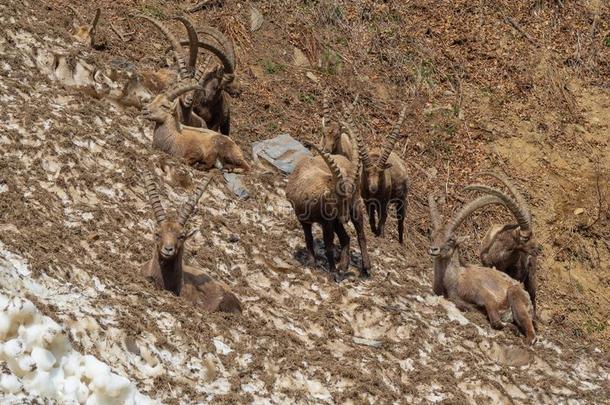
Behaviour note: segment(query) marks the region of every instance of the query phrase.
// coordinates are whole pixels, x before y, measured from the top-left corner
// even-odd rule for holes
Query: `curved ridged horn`
[[[377,167],[381,168],[385,165],[399,137],[401,127],[405,117],[407,107],[405,105],[400,113],[399,117],[389,137],[387,138],[386,143],[377,163]]]
[[[198,31],[201,39],[203,33],[203,38],[211,39],[211,41],[200,40],[200,42],[214,42],[223,50],[229,66],[225,66],[225,70],[229,71],[228,70],[230,65],[230,72],[228,73],[233,73],[236,65],[235,59],[235,55],[232,41],[230,41],[228,37],[217,29],[210,26],[205,26]]]
[[[498,198],[502,200],[504,204],[511,212],[515,218],[521,230],[526,232],[530,230],[531,228],[530,220],[525,212],[522,211],[516,201],[514,200],[501,190],[486,185],[478,184],[474,184],[466,186],[465,190],[473,190],[482,192],[489,194]]]
[[[175,37],[162,23],[155,19],[145,15],[139,14],[134,16],[137,18],[141,18],[146,20],[150,22],[158,28],[168,40],[171,44],[173,52],[174,57],[178,63],[178,67],[179,79],[182,80],[190,76],[183,57],[181,53],[181,48],[180,43]]]
[[[188,41],[189,50],[188,67],[192,72],[195,70],[197,60],[198,52],[198,45],[199,41],[197,33],[191,21],[187,17],[180,15],[173,17],[173,18],[181,22],[185,27],[187,31]]]
[[[190,83],[185,85],[176,88],[170,91],[167,91],[165,94],[169,101],[173,101],[174,100],[181,95],[189,91],[195,90],[199,89],[200,91],[202,89],[200,85],[196,83]]]
[[[351,124],[351,117],[359,99],[359,93],[357,93],[354,99],[349,108],[346,108],[344,104],[343,108],[344,112],[343,115],[347,121]]]
[[[145,185],[151,206],[152,206],[156,221],[160,224],[165,221],[166,217],[165,211],[162,205],[156,184],[153,176],[147,169],[143,174]]]
[[[356,168],[349,180],[354,187],[355,190],[359,180],[360,173],[362,166],[362,161],[360,151],[360,144],[350,130],[349,122],[340,122],[344,127],[348,128],[348,133],[350,137],[352,145],[352,156],[356,158]]]
[[[97,8],[96,13],[90,25],[89,30],[90,35],[93,35],[95,32],[97,24],[98,24],[101,13],[101,9],[99,8]]]
[[[224,34],[212,27],[207,26],[197,31],[199,37],[198,48],[202,48],[207,50],[214,54],[221,62],[223,64],[225,72],[232,74],[235,70],[235,58],[232,44]],[[190,43],[187,41],[181,41],[180,44],[184,46]]]
[[[323,106],[322,125],[322,133],[325,134],[326,132],[326,127],[327,125],[330,121],[330,107],[328,101],[328,89],[325,89],[323,93],[323,97],[322,102]]]
[[[67,6],[73,13],[78,21],[79,24],[84,24],[84,20],[83,18],[77,10],[71,5],[67,5]]]
[[[202,180],[199,184],[194,192],[184,204],[181,208],[178,221],[180,225],[184,226],[194,211],[199,201],[209,184],[212,179],[212,172],[207,172]]]
[[[428,196],[428,204],[431,221],[433,229],[432,228],[433,232],[437,232],[441,226],[441,220],[436,201],[435,195],[431,192]]]
[[[461,208],[456,214],[451,221],[447,227],[445,231],[445,237],[448,238],[452,235],[462,222],[466,219],[473,213],[477,210],[491,204],[498,204],[503,205],[503,200],[493,195],[488,195],[486,196],[482,196],[470,202]]]
[[[356,143],[358,147],[358,151],[360,159],[365,169],[365,170],[369,170],[372,166],[372,165],[366,144],[364,142],[358,131],[353,131],[349,121],[345,121],[341,123],[347,130],[349,135]]]
[[[341,172],[339,167],[330,154],[322,150],[316,145],[310,142],[304,141],[305,145],[315,150],[321,156],[328,167],[331,173],[333,181],[332,189],[337,191],[345,189],[342,187],[337,187],[338,185],[343,183],[345,180]]]
[[[513,196],[523,214],[527,217],[529,222],[531,223],[531,213],[528,205],[525,199],[513,182],[505,175],[501,173],[488,171],[483,171],[485,172],[478,173],[477,176],[487,176],[494,177],[505,185]]]

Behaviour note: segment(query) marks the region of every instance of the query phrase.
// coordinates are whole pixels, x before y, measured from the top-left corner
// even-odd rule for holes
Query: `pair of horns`
[[[489,205],[503,205],[507,207],[515,217],[521,229],[526,232],[531,230],[531,216],[524,199],[514,184],[505,176],[501,174],[492,172],[484,172],[479,175],[484,175],[491,176],[498,179],[506,185],[519,203],[514,200],[504,192],[495,188],[479,184],[468,185],[465,190],[474,190],[483,192],[487,194],[476,199],[470,202],[461,208],[452,219],[445,231],[445,237],[447,238],[453,235],[455,231],[461,224],[466,219],[472,214],[479,209]],[[428,203],[434,232],[440,229],[441,222],[434,194],[428,195]]]
[[[97,7],[95,14],[95,15],[90,24],[89,32],[94,32],[99,20],[101,13],[101,9]],[[83,25],[86,24],[85,20],[79,12],[71,5],[66,6],[73,12],[79,24]]]
[[[194,192],[183,205],[180,210],[178,216],[178,222],[182,227],[186,224],[196,208],[198,202],[212,179],[212,174],[208,171],[199,184]],[[147,192],[157,223],[160,224],[166,221],[166,214],[161,202],[160,197],[153,174],[149,171],[145,171],[143,175]]]
[[[405,118],[407,108],[405,104],[402,109],[390,135],[386,140],[384,146],[376,164],[377,168],[383,168],[385,165],[395,145],[399,138],[400,130]],[[368,149],[362,140],[358,135],[359,148],[361,156],[365,169],[369,169],[373,167],[368,151]]]
[[[330,115],[331,115],[329,103],[328,101],[329,93],[328,89],[325,89],[323,93],[323,106],[322,129],[323,133],[326,133],[326,127],[330,120]],[[354,99],[349,107],[346,106],[343,100],[341,102],[343,110],[343,114],[342,118],[346,121],[351,124],[353,120],[352,119],[352,114],[356,106],[359,99],[360,94],[358,92]]]
[[[512,197],[503,191],[496,188],[480,184],[473,184],[466,187],[466,190],[473,190],[478,191],[495,196],[500,199],[513,215],[522,231],[527,232],[531,231],[531,214],[527,204],[523,196],[506,175],[495,172],[486,171],[479,173],[479,176],[487,176],[495,178],[504,184],[512,195]]]

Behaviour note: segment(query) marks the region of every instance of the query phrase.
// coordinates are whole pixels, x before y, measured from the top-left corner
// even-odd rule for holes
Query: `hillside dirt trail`
[[[405,246],[398,245],[395,221],[390,219],[384,240],[367,233],[373,276],[365,280],[356,277],[360,257],[352,230],[352,276],[340,284],[331,281],[324,267],[305,267],[303,234],[284,193],[286,178],[268,167],[257,166],[245,179],[251,198],[236,200],[217,174],[190,223],[200,230],[186,245],[185,261],[229,285],[243,303],[243,315],[206,314],[141,279],[138,268],[152,254],[154,221],[141,176],[145,167],[154,167],[161,180],[163,204],[170,212],[184,202],[201,173],[151,148],[152,128],[136,108],[117,105],[101,96],[104,86],[122,85],[130,73],[140,77],[166,67],[165,42],[149,25],[132,23],[126,16],[134,8],[164,20],[187,6],[183,1],[87,2],[77,7],[88,17],[98,5],[102,8],[98,50],[78,45],[69,34],[72,19],[63,1],[18,2],[0,0],[0,154],[0,292],[29,298],[39,310],[64,327],[75,350],[96,356],[150,397],[166,403],[228,402],[287,403],[597,403],[610,396],[610,215],[608,211],[610,176],[610,49],[601,41],[610,34],[610,7],[594,0],[580,5],[540,1],[533,12],[507,1],[493,7],[467,2],[354,2],[331,0],[293,4],[287,1],[231,2],[189,15],[198,24],[211,21],[234,40],[243,95],[232,101],[232,136],[250,157],[252,142],[287,132],[301,140],[318,137],[322,88],[330,87],[334,109],[361,92],[354,120],[370,144],[382,143],[403,100],[410,106],[398,152],[405,158],[412,180]],[[432,294],[426,195],[432,188],[445,191],[447,217],[471,196],[461,191],[477,171],[491,167],[503,170],[517,180],[532,208],[536,235],[543,247],[539,273],[539,342],[531,348],[524,345],[522,336],[492,329],[482,313],[460,313],[453,304]],[[474,262],[477,242],[491,223],[510,218],[505,213],[488,210],[474,216],[462,229],[474,241],[465,254]],[[251,6],[265,16],[260,30],[250,32]],[[109,29],[109,21],[134,36],[125,43]],[[529,36],[529,40],[500,17],[510,15]],[[168,19],[171,30],[183,37],[182,27]],[[315,241],[319,258],[323,257],[322,241]]]

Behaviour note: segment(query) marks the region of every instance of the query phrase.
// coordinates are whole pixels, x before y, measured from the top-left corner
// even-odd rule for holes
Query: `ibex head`
[[[512,213],[518,224],[516,231],[516,236],[522,244],[527,244],[531,239],[533,235],[531,224],[531,213],[523,196],[516,187],[505,175],[494,172],[483,172],[479,175],[490,176],[499,180],[507,187],[514,198],[511,197],[501,190],[481,184],[472,184],[465,189],[480,191],[489,195],[497,196]]]
[[[93,46],[96,30],[99,19],[101,12],[100,8],[97,9],[94,17],[91,22],[92,23],[87,23],[76,9],[72,6],[68,4],[68,8],[74,13],[75,17],[73,24],[74,31],[72,35],[80,42],[89,45]]]
[[[399,117],[390,135],[386,141],[377,162],[372,163],[368,153],[368,149],[361,137],[357,133],[355,136],[359,147],[361,159],[363,163],[363,179],[365,179],[365,186],[370,194],[375,194],[385,186],[385,171],[392,166],[388,163],[388,159],[399,137],[400,129],[404,120],[406,112],[406,106],[404,106],[400,113]]]
[[[332,153],[341,141],[340,139],[344,128],[336,121],[331,120],[331,113],[328,98],[329,92],[326,88],[323,93],[323,113],[321,125],[322,136],[319,145],[321,149],[327,152]],[[343,113],[341,118],[349,124],[353,124],[352,114],[355,108],[359,98],[359,94],[357,94],[350,106],[346,106],[344,102],[341,101]]]
[[[158,95],[146,106],[143,109],[143,117],[160,124],[164,123],[174,112],[176,106],[175,99],[183,94],[193,90],[201,89],[198,83],[188,83]]]
[[[145,172],[144,177],[147,191],[154,213],[157,224],[155,235],[156,250],[161,261],[171,260],[178,257],[182,254],[185,241],[191,237],[197,231],[194,229],[189,231],[186,227],[188,220],[193,213],[198,202],[211,180],[211,173],[206,173],[203,179],[189,199],[184,204],[178,213],[178,219],[168,219],[161,203],[160,198],[153,176],[150,172]]]

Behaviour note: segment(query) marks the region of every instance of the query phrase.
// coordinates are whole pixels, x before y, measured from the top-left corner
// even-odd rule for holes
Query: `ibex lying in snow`
[[[528,295],[519,282],[511,278],[506,274],[492,268],[472,265],[463,265],[459,258],[459,247],[467,238],[455,236],[455,232],[459,225],[474,211],[489,204],[502,204],[501,200],[494,196],[485,196],[472,201],[463,207],[448,224],[443,231],[441,227],[441,221],[434,196],[430,194],[428,198],[429,207],[433,231],[429,254],[434,258],[434,271],[433,292],[438,295],[443,295],[451,301],[461,310],[468,310],[473,307],[484,308],[486,312],[492,327],[496,329],[502,329],[505,325],[501,319],[501,313],[511,311],[513,320],[525,335],[527,344],[533,344],[536,340],[533,322],[533,309]]]
[[[409,185],[405,164],[399,156],[392,151],[398,139],[400,129],[406,113],[406,106],[401,112],[392,132],[381,150],[375,149],[369,153],[366,145],[358,133],[353,133],[350,125],[348,130],[357,141],[363,166],[361,192],[368,212],[371,229],[376,236],[384,237],[384,229],[390,203],[394,204],[396,208],[399,242],[403,244],[404,223]],[[379,210],[379,221],[377,225],[375,218],[376,210]]]
[[[330,108],[328,102],[328,92],[326,89],[323,94],[323,103],[322,132],[319,148],[327,153],[344,156],[351,161],[355,158],[352,154],[353,148],[350,138],[343,125],[338,122],[333,122],[331,119]],[[357,95],[348,109],[342,102],[343,110],[343,118],[348,124],[352,124],[352,114],[360,95]]]
[[[530,296],[534,310],[534,316],[536,316],[536,294],[537,282],[536,277],[537,257],[539,249],[538,244],[534,239],[531,224],[531,215],[524,198],[515,186],[506,176],[491,172],[485,172],[480,174],[494,177],[502,182],[510,191],[514,199],[502,191],[494,188],[482,185],[471,185],[466,189],[481,191],[495,196],[501,200],[514,216],[518,224],[496,224],[492,225],[481,242],[480,251],[480,258],[483,265],[493,267],[502,272],[523,283]]]
[[[331,275],[337,283],[342,280],[349,265],[349,248],[350,238],[344,227],[349,217],[355,228],[362,257],[361,276],[369,276],[370,265],[363,225],[363,213],[362,204],[358,191],[358,177],[360,169],[360,159],[356,165],[341,155],[332,155],[319,149],[315,144],[308,145],[319,152],[319,156],[310,158],[303,158],[297,165],[294,172],[290,174],[286,188],[286,195],[292,206],[303,229],[310,262],[316,263],[313,241],[312,224],[319,223],[322,227],[325,249]],[[339,265],[335,268],[334,249],[334,233],[339,237],[341,251]],[[359,155],[355,146],[354,157]]]
[[[84,44],[89,46],[94,47],[95,39],[96,29],[99,19],[101,12],[100,8],[97,9],[94,17],[90,24],[87,23],[76,9],[72,6],[68,4],[68,8],[73,12],[75,16],[75,20],[73,23],[74,33],[72,34],[75,39],[80,42]]]
[[[211,175],[207,173],[192,195],[183,206],[179,212],[177,220],[167,219],[152,175],[148,171],[145,175],[146,187],[154,213],[157,224],[157,229],[155,235],[156,244],[151,260],[144,264],[141,269],[141,273],[147,278],[152,280],[158,287],[165,289],[194,303],[205,310],[211,312],[219,311],[224,312],[241,313],[241,306],[239,300],[223,283],[215,281],[198,269],[190,266],[183,265],[184,244],[197,230],[187,231],[185,226],[195,209],[198,202],[211,179]]]
[[[200,84],[201,90],[196,90],[192,96],[188,95],[180,100],[181,114],[186,125],[207,127],[226,135],[230,134],[230,97],[238,97],[241,93],[241,89],[235,78],[235,55],[232,43],[223,33],[208,25],[196,31],[191,22],[186,17],[180,16],[176,18],[185,26],[189,39],[180,43],[189,47],[189,57],[188,68],[194,75],[195,80]],[[199,48],[206,49],[216,56],[222,63],[223,67],[218,67],[210,71],[201,71],[196,68],[196,64]]]
[[[242,152],[235,142],[227,136],[208,129],[184,126],[180,123],[176,113],[176,98],[190,91],[201,89],[200,85],[191,81],[174,89],[158,95],[144,108],[144,117],[155,122],[155,127],[153,137],[153,146],[164,151],[169,154],[186,159],[193,166],[206,170],[218,165],[229,171],[246,171],[251,168],[245,160]],[[178,50],[173,53],[179,65],[179,81],[188,76],[186,65]],[[165,27],[149,16],[137,16],[151,22],[163,32],[167,32],[166,36],[171,36]]]

